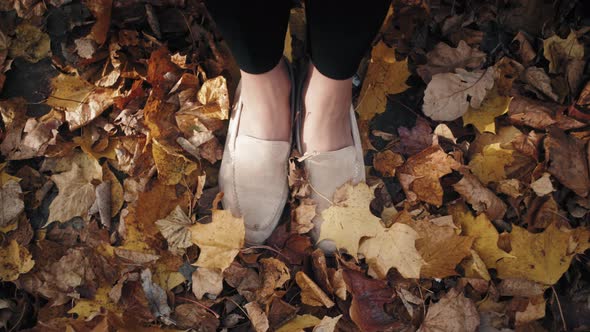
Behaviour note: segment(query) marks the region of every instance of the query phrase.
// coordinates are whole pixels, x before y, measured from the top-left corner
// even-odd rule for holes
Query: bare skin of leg
[[[304,89],[304,107],[305,111],[302,138],[302,145],[304,152],[324,152],[338,150],[353,144],[351,132],[350,111],[352,99],[352,78],[344,80],[335,80],[321,74],[314,65],[310,63]]]
[[[282,58],[278,65],[268,72],[261,74],[251,74],[241,71],[242,86],[241,92],[244,108],[240,119],[239,136],[246,135],[266,140],[277,141],[289,141],[291,133],[291,118],[290,101],[291,83],[287,69]]]

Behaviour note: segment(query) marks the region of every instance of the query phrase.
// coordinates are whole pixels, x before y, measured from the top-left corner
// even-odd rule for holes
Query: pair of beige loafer
[[[279,221],[289,195],[288,180],[288,160],[292,145],[292,141],[270,141],[244,135],[238,135],[240,118],[243,106],[240,96],[240,85],[238,85],[233,111],[230,120],[224,153],[219,175],[220,190],[224,192],[222,205],[236,216],[244,217],[246,233],[245,241],[249,245],[262,244],[272,233]],[[326,152],[308,152],[303,161],[308,173],[310,183],[313,188],[311,196],[317,203],[317,216],[313,219],[314,227],[310,234],[315,243],[319,237],[322,221],[321,212],[332,204],[326,198],[331,199],[337,188],[350,181],[357,183],[365,180],[363,154],[354,110],[351,105],[350,113],[353,141],[353,145],[339,150]],[[302,151],[300,138],[303,109],[302,102],[297,102],[297,97],[301,95],[302,82],[306,79],[302,77],[299,85],[294,84],[293,71],[286,60],[293,87],[298,86],[296,93],[291,93],[291,111],[297,114],[296,123],[296,141],[298,149]],[[336,250],[333,241],[327,239],[315,244],[328,253]]]

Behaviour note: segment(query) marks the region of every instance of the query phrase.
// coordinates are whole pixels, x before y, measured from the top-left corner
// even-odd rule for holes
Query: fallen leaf
[[[260,270],[262,287],[257,291],[258,300],[264,303],[268,303],[272,298],[275,293],[275,290],[283,287],[285,283],[291,279],[289,268],[280,260],[273,258],[265,258],[260,260]]]
[[[580,196],[586,197],[590,189],[590,177],[588,167],[588,163],[584,143],[578,139],[567,134],[563,131],[553,127],[550,127],[548,135],[544,142],[548,163],[547,171],[565,186],[573,191]]]
[[[420,278],[420,268],[426,263],[416,249],[415,242],[418,237],[418,233],[408,225],[400,223],[395,223],[389,228],[385,228],[374,237],[364,240],[359,247],[359,253],[365,257],[368,264],[375,276],[382,279],[385,277],[390,268],[396,268],[404,278]]]
[[[555,190],[551,181],[551,178],[549,173],[543,173],[543,176],[530,184],[531,187],[537,196],[544,196],[549,194]]]
[[[197,97],[202,106],[198,108],[201,113],[208,118],[223,120],[227,120],[229,117],[229,95],[227,89],[226,80],[223,76],[220,76],[210,79],[204,82],[199,91]]]
[[[301,289],[301,301],[305,304],[312,306],[324,306],[330,308],[334,306],[334,303],[318,285],[303,272],[299,270],[295,277],[297,284]]]
[[[320,323],[320,319],[312,315],[308,314],[298,315],[294,318],[276,330],[278,332],[298,332],[304,330],[304,329],[313,327]]]
[[[152,140],[152,153],[155,164],[158,170],[158,175],[166,185],[175,185],[182,181],[183,177],[188,175],[197,170],[198,166],[197,164],[176,151],[169,150],[157,140]]]
[[[11,179],[4,183],[0,187],[0,229],[4,229],[12,224],[16,223],[16,219],[24,210],[25,206],[22,197],[23,193],[21,187],[18,182]]]
[[[166,218],[157,220],[156,224],[164,237],[167,241],[169,247],[173,252],[184,253],[185,249],[193,245],[190,227],[194,223],[185,213],[180,206],[177,206]]]
[[[201,267],[212,269],[219,269],[223,272],[229,266],[244,244],[245,228],[243,219],[234,217],[230,211],[213,209],[212,212],[212,222],[205,224],[201,223],[197,223],[190,227],[193,243],[199,246],[201,251],[198,259],[195,265]]]
[[[541,92],[545,96],[556,102],[558,101],[558,95],[553,92],[553,88],[551,85],[551,79],[542,68],[536,67],[530,67],[525,70],[523,75],[524,81],[534,88],[537,91]]]
[[[374,158],[373,163],[374,168],[384,176],[387,177],[391,177],[395,176],[395,172],[396,168],[402,165],[404,161],[402,156],[389,150],[385,150],[385,151],[377,153]]]
[[[529,299],[525,311],[517,311],[515,315],[515,324],[517,327],[528,323],[534,321],[544,318],[545,314],[546,302],[542,295]]]
[[[506,179],[505,167],[513,162],[512,151],[513,150],[503,149],[498,142],[485,146],[482,152],[475,155],[468,164],[473,174],[479,179],[482,184],[487,186],[490,182],[497,182]]]
[[[350,317],[361,331],[373,332],[389,330],[401,330],[404,325],[399,319],[385,312],[385,305],[393,302],[396,296],[394,289],[390,288],[385,280],[377,280],[365,277],[362,272],[351,270],[344,270],[343,273],[347,288],[352,295],[352,302],[349,311]]]
[[[486,97],[483,101],[479,109],[475,109],[470,106],[465,114],[463,114],[463,121],[464,125],[473,124],[479,132],[487,132],[496,133],[495,119],[500,116],[508,112],[510,102],[512,98],[501,96],[492,91]]]
[[[105,287],[100,287],[96,292],[93,299],[85,299],[83,298],[76,301],[74,307],[67,312],[70,314],[77,314],[79,318],[84,319],[91,317],[93,317],[105,309],[116,313],[120,313],[121,309],[118,308],[116,304],[110,299],[108,295],[109,289]]]
[[[443,42],[438,43],[426,56],[427,60],[427,64],[418,66],[417,71],[425,83],[429,83],[434,74],[454,72],[455,69],[460,68],[473,70],[475,69],[479,69],[485,61],[487,54],[471,47],[463,40],[461,40],[456,48],[454,48]]]
[[[165,291],[159,286],[152,281],[152,274],[150,269],[145,269],[141,271],[141,284],[146,297],[149,303],[150,310],[155,317],[163,322],[167,325],[171,325],[170,315],[172,311],[170,307],[167,302],[167,296]]]
[[[434,75],[427,87],[425,92],[423,110],[424,114],[434,120],[439,121],[452,121],[460,117],[467,112],[469,107],[479,109],[487,93],[494,86],[494,69],[491,67],[484,71],[481,70],[477,71],[469,72],[462,69],[455,69],[456,73],[443,73]]]
[[[359,97],[359,102],[356,109],[362,121],[367,121],[372,119],[376,114],[384,113],[387,102],[387,95],[400,93],[410,88],[405,83],[410,75],[407,60],[399,61],[395,59],[394,49],[390,48],[381,40],[377,45],[373,47],[371,54],[371,60],[365,76]]]
[[[445,175],[460,167],[459,163],[449,155],[444,152],[440,146],[432,146],[419,153],[408,158],[406,162],[396,170],[397,176],[409,201],[413,201],[420,200],[438,206],[442,206],[443,196],[443,189],[440,183],[440,178]]]
[[[542,296],[548,287],[548,286],[525,279],[519,278],[508,278],[501,281],[497,287],[498,291],[501,296],[508,296],[527,297]]]
[[[478,278],[482,279],[486,281],[490,281],[491,277],[484,262],[480,257],[475,250],[470,249],[471,257],[463,261],[461,265],[464,269],[465,277],[470,278]]]
[[[464,235],[474,237],[473,248],[481,258],[488,269],[496,268],[499,261],[503,259],[509,260],[514,258],[514,255],[508,253],[500,249],[498,245],[499,236],[498,232],[485,214],[481,214],[475,217],[467,209],[464,205],[452,205],[450,210],[454,220],[460,224]]]
[[[15,240],[11,240],[7,245],[0,247],[0,260],[2,263],[2,269],[0,269],[0,280],[5,282],[8,281],[14,281],[18,279],[20,275],[29,272],[35,264],[35,262],[26,247],[20,246]]]
[[[323,317],[321,321],[314,327],[313,332],[331,332],[335,331],[336,327],[336,326],[342,315],[339,315],[335,317],[331,317],[327,316]]]
[[[51,53],[50,45],[51,43],[50,38],[47,34],[42,32],[39,28],[27,23],[23,23],[14,29],[15,37],[9,44],[8,53],[11,58],[23,57],[26,60],[33,63],[37,63],[42,59],[49,56]]]
[[[453,188],[472,206],[474,210],[480,213],[484,213],[489,219],[494,220],[502,219],[507,210],[506,204],[493,192],[486,187],[482,185],[478,178],[468,171],[463,169],[460,172],[463,176],[460,181],[453,185]]]
[[[113,104],[113,98],[119,94],[114,90],[95,86],[78,76],[73,76],[65,74],[61,74],[52,79],[51,83],[52,87],[52,93],[47,99],[46,104],[60,110],[65,111],[65,117],[71,131],[79,128],[89,123],[104,112],[108,108]]]
[[[47,225],[55,221],[65,222],[74,217],[79,216],[87,220],[89,219],[87,212],[96,199],[94,186],[91,181],[96,180],[100,181],[102,178],[102,168],[96,160],[83,153],[77,153],[70,170],[52,175],[51,178],[55,183],[59,191],[58,195],[51,203],[49,210],[49,216],[47,220]]]
[[[450,331],[459,332],[471,332],[476,331],[480,323],[480,320],[475,303],[453,288],[438,302],[429,307],[423,322],[418,330],[420,332]]]
[[[324,221],[322,224],[318,241],[319,242],[325,239],[329,239],[335,242],[337,248],[346,250],[348,254],[356,257],[358,252],[359,242],[363,237],[372,237],[378,234],[383,229],[379,218],[375,217],[370,211],[370,203],[374,197],[373,191],[366,183],[362,182],[354,186],[348,183],[339,188],[334,195],[334,204],[322,212],[322,217]]]
[[[556,73],[562,73],[565,69],[567,62],[574,60],[581,60],[584,56],[584,46],[578,42],[576,34],[574,31],[570,31],[570,33],[566,39],[563,39],[557,35],[555,35],[543,41],[544,53],[545,58],[549,61],[549,72],[553,74]]]
[[[89,35],[88,36],[92,39],[99,45],[101,45],[105,43],[110,26],[111,22],[111,12],[112,4],[113,0],[92,0],[94,1],[85,0],[84,3],[88,8],[96,19],[96,21],[92,27]]]
[[[315,225],[311,222],[316,215],[316,211],[317,203],[310,199],[303,199],[300,204],[300,205],[295,208],[293,212],[293,221],[292,226],[298,234],[304,234],[312,230]]]
[[[219,320],[213,314],[197,304],[191,303],[184,303],[175,307],[174,314],[177,326],[182,329],[194,329],[196,330],[203,329],[203,331],[216,331],[220,324]]]
[[[514,225],[509,235],[510,244],[512,249],[510,253],[511,257],[504,257],[497,262],[498,277],[502,279],[511,278],[523,278],[548,285],[554,285],[568,268],[575,254],[581,253],[590,248],[590,231],[582,228],[572,230],[558,227],[555,223],[551,223],[542,233],[532,233],[521,227]]]
[[[269,328],[269,324],[268,319],[266,315],[262,310],[258,304],[254,302],[250,302],[243,306],[247,312],[252,326],[256,332],[266,332]]]
[[[192,274],[192,291],[197,299],[201,300],[205,294],[215,297],[220,294],[223,290],[223,274],[217,269],[211,269],[207,268],[199,267]]]
[[[418,117],[415,126],[410,129],[403,127],[399,127],[398,130],[400,141],[399,145],[394,146],[394,151],[400,153],[408,155],[413,155],[419,153],[419,152],[428,148],[433,144],[433,133],[429,123],[424,117]]]

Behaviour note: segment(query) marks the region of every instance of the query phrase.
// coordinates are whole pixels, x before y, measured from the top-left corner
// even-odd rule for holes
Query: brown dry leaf
[[[223,290],[223,275],[221,271],[217,269],[211,269],[207,268],[199,267],[192,274],[192,291],[197,299],[201,300],[205,294],[215,297],[220,294]]]
[[[322,321],[320,319],[312,315],[308,314],[298,315],[294,318],[276,330],[276,332],[297,332],[304,331],[304,329],[314,327]]]
[[[464,176],[460,181],[453,185],[453,188],[472,206],[474,210],[480,213],[484,213],[489,219],[493,220],[502,219],[507,210],[506,204],[488,188],[482,185],[478,178],[467,170],[463,169],[459,172]]]
[[[115,217],[119,212],[123,206],[124,202],[124,197],[123,199],[124,192],[123,187],[116,176],[111,170],[108,165],[108,163],[104,163],[102,167],[103,171],[103,182],[110,181],[111,201],[111,217]]]
[[[445,175],[451,173],[453,169],[457,169],[461,166],[457,161],[447,154],[438,146],[432,146],[409,158],[406,163],[397,169],[397,176],[409,201],[413,201],[420,200],[436,206],[441,206],[443,199],[443,189],[440,183],[440,178]]]
[[[301,301],[305,304],[312,306],[324,306],[330,308],[334,306],[334,303],[318,285],[303,272],[300,271],[296,273],[295,279],[297,284],[301,289]]]
[[[13,225],[16,226],[17,217],[24,211],[25,205],[21,195],[23,195],[21,187],[18,182],[11,179],[0,185],[0,232],[4,231]]]
[[[385,177],[391,177],[395,176],[396,168],[402,165],[404,161],[402,156],[389,150],[382,151],[384,152],[379,152],[374,156],[373,165],[375,169],[379,172]]]
[[[78,76],[73,76],[65,74],[61,74],[52,79],[51,83],[52,87],[52,93],[47,99],[46,104],[60,110],[64,111],[66,120],[68,122],[70,130],[75,130],[89,123],[101,114],[113,104],[113,99],[119,94],[116,90],[98,87],[86,81]]]
[[[16,127],[12,127],[9,133],[10,138],[6,138],[0,146],[0,150],[3,154],[7,155],[9,160],[22,160],[44,155],[49,147],[56,144],[58,136],[58,129],[64,121],[64,116],[62,112],[57,110],[53,110],[48,113],[38,118],[29,118],[21,123],[21,119],[16,119],[15,123]],[[22,130],[22,137],[20,132]]]
[[[558,101],[558,95],[553,92],[553,88],[551,85],[551,80],[543,68],[535,67],[530,67],[525,70],[523,76],[523,80],[527,83],[533,88],[535,93],[538,91],[552,100],[556,102]],[[537,94],[538,97],[543,97]]]
[[[273,258],[265,258],[260,260],[260,269],[262,286],[257,293],[258,299],[264,303],[268,303],[272,298],[275,293],[275,290],[283,287],[285,283],[291,279],[289,268],[280,260]]]
[[[465,272],[465,277],[470,278],[478,278],[482,279],[486,281],[490,281],[491,277],[489,273],[485,264],[476,251],[470,249],[471,257],[463,261],[461,264]]]
[[[97,180],[101,181],[103,176],[100,164],[94,159],[83,153],[78,152],[74,156],[70,165],[71,169],[51,176],[59,191],[58,195],[50,204],[47,225],[55,221],[65,222],[74,217],[79,216],[86,220],[89,220],[88,211],[93,204],[96,198],[94,186],[92,182]]]
[[[232,215],[230,211],[214,209],[212,211],[212,222],[205,224],[197,223],[190,227],[193,243],[199,246],[201,251],[198,259],[194,265],[211,269],[218,269],[222,272],[230,265],[239,251],[244,245],[245,229],[243,218],[237,218]]]
[[[256,302],[250,302],[243,306],[247,312],[252,326],[256,332],[266,332],[269,328],[269,324],[267,316],[264,312]]]
[[[429,307],[423,322],[418,331],[423,332],[454,331],[452,332],[472,332],[476,331],[480,323],[480,319],[475,305],[472,300],[468,299],[460,292],[453,288],[438,302]]]
[[[42,32],[39,28],[27,23],[23,23],[14,29],[15,37],[10,42],[8,50],[8,55],[12,58],[22,57],[29,62],[36,63],[46,57],[50,56],[51,52],[50,46],[51,42],[49,35]]]
[[[485,146],[482,152],[474,155],[468,165],[474,175],[479,179],[482,184],[487,186],[491,182],[497,182],[506,179],[505,167],[513,162],[512,151],[513,150],[503,149],[499,143],[496,143]]]
[[[454,205],[449,208],[454,220],[460,224],[462,228],[462,234],[475,238],[473,245],[474,249],[484,262],[486,267],[490,269],[497,267],[498,261],[503,260],[509,260],[514,258],[514,256],[502,250],[498,246],[499,235],[498,232],[485,214],[481,214],[475,217],[467,209],[465,205]]]
[[[295,208],[293,214],[293,221],[292,226],[295,231],[299,234],[304,234],[312,230],[314,226],[312,220],[316,215],[316,211],[317,203],[310,199],[302,199],[300,205]]]
[[[544,318],[545,314],[546,302],[543,296],[544,295],[540,295],[529,299],[525,311],[517,311],[515,315],[515,324],[517,327],[540,319]]]
[[[568,62],[574,60],[582,60],[584,56],[584,47],[577,39],[576,33],[574,31],[570,31],[570,33],[566,39],[563,39],[557,35],[555,35],[543,41],[544,51],[544,55],[547,60],[549,60],[549,72],[553,74],[556,73],[563,73]]]
[[[434,75],[427,87],[425,92],[423,110],[424,114],[434,120],[439,121],[452,121],[462,116],[467,112],[469,107],[479,109],[485,97],[494,84],[494,68],[490,67],[486,71],[481,70],[470,72],[463,69],[455,69],[456,73],[444,73]]]
[[[32,256],[26,248],[19,245],[15,240],[11,240],[7,245],[0,247],[0,260],[2,267],[0,270],[0,280],[4,282],[9,281],[14,281],[18,279],[20,275],[29,272],[35,264],[35,262],[32,258]]]
[[[0,163],[0,186],[3,186],[10,181],[13,181],[18,183],[18,182],[22,179],[15,176],[8,174],[5,169],[8,164],[8,162],[2,162],[4,163]]]
[[[518,51],[516,52],[518,55],[522,64],[527,67],[532,63],[536,57],[536,53],[533,48],[531,44],[525,34],[520,30],[516,35],[513,40],[513,45],[516,41],[518,47]]]
[[[158,171],[158,175],[166,185],[175,185],[182,181],[183,177],[190,174],[198,169],[198,165],[184,156],[183,154],[171,150],[167,148],[154,138],[152,146],[152,153],[155,164]]]
[[[450,276],[457,275],[455,268],[465,257],[470,255],[470,249],[475,239],[468,236],[460,236],[456,234],[456,227],[453,223],[451,216],[439,217],[441,218],[427,220],[423,219],[416,221],[406,223],[410,226],[417,232],[418,236],[415,245],[417,251],[425,262],[420,271],[420,276],[424,278],[442,278]],[[448,224],[438,224],[443,219],[448,219]]]
[[[386,281],[367,278],[362,272],[351,270],[344,270],[344,278],[347,288],[352,295],[352,302],[349,311],[350,317],[354,323],[358,326],[361,331],[373,332],[390,330],[394,331],[403,329],[404,325],[399,319],[385,312],[385,305],[393,302],[395,298],[395,290],[389,287]]]
[[[495,119],[500,116],[508,112],[510,102],[512,98],[508,97],[500,96],[496,91],[492,90],[483,101],[479,109],[469,106],[468,111],[463,116],[463,122],[465,126],[471,124],[476,127],[479,132],[487,132],[496,133]]]
[[[372,50],[371,59],[361,90],[357,110],[361,121],[369,121],[377,114],[384,113],[387,101],[387,95],[400,93],[410,88],[405,83],[410,75],[408,68],[407,60],[399,61],[395,60],[395,52],[381,40]]]
[[[342,316],[342,314],[335,317],[331,317],[327,316],[323,317],[321,321],[315,326],[312,332],[334,332],[336,328],[336,326],[338,322]]]
[[[400,141],[399,145],[394,146],[394,151],[400,153],[408,155],[413,155],[433,145],[433,133],[429,123],[424,117],[418,117],[415,126],[409,130],[405,127],[399,127],[398,130]]]
[[[169,249],[173,252],[183,254],[188,247],[193,246],[190,226],[194,224],[194,221],[189,218],[180,206],[177,206],[166,218],[157,220],[156,223],[160,231],[168,243]]]
[[[366,183],[362,182],[354,186],[348,182],[338,189],[334,195],[334,204],[322,212],[323,221],[318,242],[327,239],[333,240],[337,248],[346,250],[348,254],[356,257],[358,250],[360,240],[364,237],[374,237],[383,230],[380,219],[374,216],[370,210],[370,203],[374,198],[374,192]]]
[[[385,228],[374,237],[362,241],[358,252],[365,257],[370,269],[371,274],[375,277],[383,279],[387,274],[390,268],[396,268],[404,278],[419,278],[422,266],[426,263],[416,249],[415,242],[418,237],[418,233],[408,225],[400,223],[395,223],[389,228]]]
[[[226,80],[223,76],[219,76],[212,79],[210,79],[204,82],[199,91],[197,97],[202,106],[198,108],[203,116],[214,119],[225,120],[229,119],[229,96],[227,88]]]
[[[516,278],[508,278],[502,280],[497,287],[498,291],[501,296],[508,296],[527,297],[542,296],[548,286],[531,281],[526,279]]]
[[[551,181],[551,175],[548,173],[543,173],[543,176],[530,184],[531,189],[533,189],[533,190],[537,196],[544,196],[549,194],[555,190]]]
[[[553,222],[541,233],[532,233],[521,227],[513,225],[509,238],[512,249],[510,253],[513,257],[506,257],[497,262],[498,277],[503,279],[508,278],[523,278],[548,285],[554,285],[568,268],[575,254],[581,253],[590,248],[590,231],[582,228],[572,229],[560,228]]]
[[[85,0],[84,3],[96,19],[96,21],[93,26],[88,37],[95,41],[99,45],[105,44],[111,21],[111,12],[112,4],[113,0]]]
[[[176,322],[176,326],[182,329],[193,329],[198,330],[202,329],[202,332],[215,331],[219,328],[220,322],[213,314],[205,309],[201,306],[193,303],[185,303],[179,305],[174,308],[174,315]]]
[[[427,53],[427,65],[421,65],[417,68],[417,72],[424,81],[425,83],[429,83],[434,74],[454,72],[455,69],[460,68],[472,70],[479,69],[486,59],[487,54],[471,47],[463,40],[461,40],[456,48],[454,48],[443,42],[437,44],[432,51]]]
[[[590,178],[588,166],[588,161],[585,149],[584,143],[580,140],[567,134],[563,131],[554,127],[550,127],[548,136],[544,142],[548,163],[548,172],[556,178],[565,186],[573,191],[580,196],[585,197],[588,195],[590,188]]]

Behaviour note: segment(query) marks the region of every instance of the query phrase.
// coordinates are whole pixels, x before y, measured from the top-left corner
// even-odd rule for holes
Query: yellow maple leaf
[[[590,248],[589,238],[590,231],[582,228],[572,229],[560,228],[553,222],[541,233],[532,233],[521,227],[514,225],[509,236],[511,248],[510,254],[515,258],[502,259],[497,264],[498,276],[503,279],[508,278],[523,278],[548,285],[554,285],[569,267],[572,259],[577,253],[581,253]]]
[[[395,267],[404,278],[420,278],[420,268],[426,263],[416,249],[415,242],[419,235],[414,229],[406,224],[400,223],[395,223],[389,228],[384,228],[376,236],[363,241],[359,249],[359,253],[363,254],[372,270],[379,278],[384,278],[391,267]]]
[[[470,249],[471,257],[467,259],[462,262],[462,266],[464,270],[465,277],[470,278],[480,278],[488,281],[492,280],[485,264],[476,251]]]
[[[359,242],[363,237],[371,237],[375,236],[382,231],[383,227],[379,219],[370,212],[370,203],[374,197],[373,191],[366,183],[362,182],[354,186],[347,183],[337,190],[334,196],[341,199],[330,207],[322,212],[322,217],[324,221],[322,224],[318,241],[319,242],[325,239],[330,239],[335,242],[337,248],[346,250],[348,254],[356,257],[358,252]]]
[[[313,327],[319,324],[321,320],[318,318],[310,314],[306,314],[302,315],[298,315],[276,330],[276,332],[290,332],[303,331],[304,329]]]
[[[491,182],[498,182],[506,178],[505,167],[513,162],[512,150],[505,149],[500,146],[500,143],[494,143],[484,147],[482,153],[475,155],[469,163],[469,166],[473,174],[485,185],[489,184]]]
[[[158,176],[166,185],[174,185],[179,183],[185,175],[188,175],[197,169],[198,167],[196,163],[190,160],[177,151],[173,151],[162,144],[161,145],[157,139],[152,139],[152,153],[155,164],[158,171]]]
[[[212,222],[205,224],[201,223],[197,223],[191,226],[190,230],[192,242],[200,247],[200,254],[195,265],[211,269],[218,269],[223,272],[232,262],[239,251],[244,245],[245,229],[243,218],[237,218],[232,215],[230,211],[214,209],[212,212]]]
[[[21,179],[17,177],[11,175],[7,173],[6,174],[5,168],[7,164],[7,162],[3,162],[5,163],[0,163],[0,187],[7,183],[7,182],[12,180],[16,182],[19,182]]]
[[[462,116],[464,125],[472,124],[477,128],[480,133],[487,132],[496,133],[495,118],[500,116],[508,112],[511,99],[513,98],[501,96],[495,91],[491,91],[486,97],[478,110],[470,106],[465,114]]]
[[[387,95],[401,93],[410,87],[405,83],[410,75],[408,68],[407,59],[399,62],[395,58],[395,52],[382,41],[381,41],[372,49],[371,58],[363,83],[360,94],[360,100],[357,109],[361,120],[370,120],[377,114],[384,113],[387,101]]]
[[[34,266],[35,262],[27,249],[21,246],[13,239],[9,243],[7,246],[0,248],[0,262],[2,262],[2,267],[0,270],[0,281],[14,281],[22,274],[29,272]]]
[[[105,286],[101,286],[103,287],[98,288],[95,294],[93,299],[85,299],[85,298],[77,300],[74,307],[67,312],[70,314],[77,314],[81,319],[85,319],[94,315],[101,312],[102,308],[117,314],[122,314],[121,310],[109,297],[109,289]]]
[[[449,208],[454,220],[461,224],[463,235],[471,236],[475,238],[473,248],[488,268],[495,268],[498,261],[505,258],[509,259],[515,257],[499,248],[497,244],[498,243],[499,235],[497,231],[485,214],[481,214],[475,217],[468,211],[466,205],[453,205]]]

